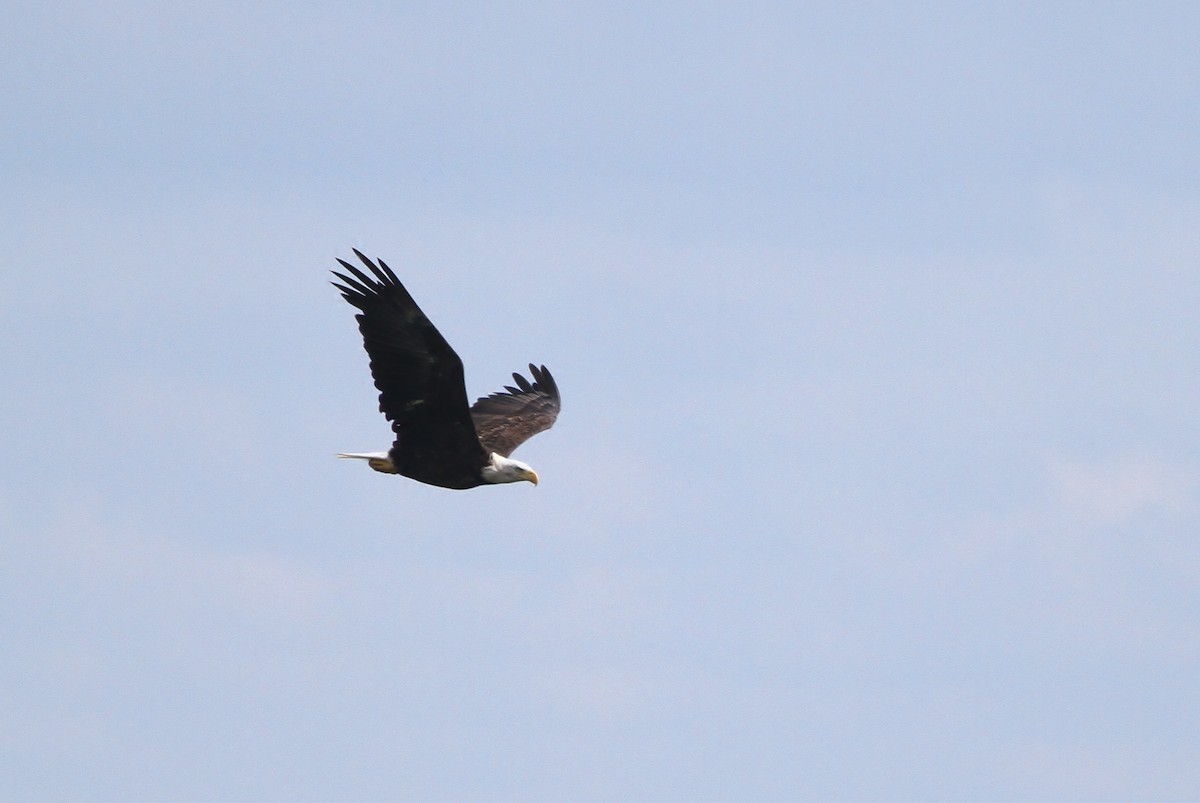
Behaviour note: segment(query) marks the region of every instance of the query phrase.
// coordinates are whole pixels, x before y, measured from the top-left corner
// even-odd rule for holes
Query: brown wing
[[[560,395],[555,380],[545,366],[537,367],[530,363],[529,369],[533,378],[532,383],[519,374],[513,374],[516,386],[506,386],[505,390],[479,399],[470,409],[479,438],[485,450],[507,457],[520,445],[535,434],[547,430],[554,424],[561,407]]]

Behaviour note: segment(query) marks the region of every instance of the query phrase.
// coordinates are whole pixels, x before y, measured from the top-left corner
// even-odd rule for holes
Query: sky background
[[[0,30],[0,236],[4,377],[0,390],[0,787],[9,801],[426,800],[1193,801],[1200,798],[1200,147],[1200,6],[1192,2],[645,3],[95,3],[70,6],[18,1]],[[353,246],[389,262],[464,359],[471,398],[494,391],[532,360],[552,368],[565,399],[558,425],[519,450],[543,482],[454,493],[375,473],[332,456],[389,445],[350,308],[325,281]]]

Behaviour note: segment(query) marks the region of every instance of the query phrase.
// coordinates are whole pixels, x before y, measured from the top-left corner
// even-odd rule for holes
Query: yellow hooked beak
[[[538,474],[534,471],[530,470],[528,473],[527,478],[530,482],[536,486],[538,483]]]

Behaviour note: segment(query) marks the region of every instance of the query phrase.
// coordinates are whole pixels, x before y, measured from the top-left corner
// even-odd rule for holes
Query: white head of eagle
[[[518,460],[506,458],[493,452],[491,463],[483,467],[481,474],[485,482],[492,484],[509,483],[523,481],[529,481],[536,486],[538,482],[538,475],[529,465]]]

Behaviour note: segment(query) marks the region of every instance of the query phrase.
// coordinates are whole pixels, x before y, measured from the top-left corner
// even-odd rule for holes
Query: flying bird
[[[332,271],[342,283],[333,283],[349,303],[361,311],[356,316],[376,388],[380,391],[379,408],[389,421],[396,439],[388,452],[344,453],[338,457],[363,459],[376,471],[402,475],[427,484],[453,489],[468,489],[482,485],[526,481],[538,484],[538,475],[530,466],[509,456],[522,443],[553,425],[562,406],[558,388],[548,369],[529,364],[532,381],[514,372],[514,384],[468,405],[462,361],[383,260],[373,262],[354,248],[354,252],[371,275],[345,261],[337,260],[350,275]]]

